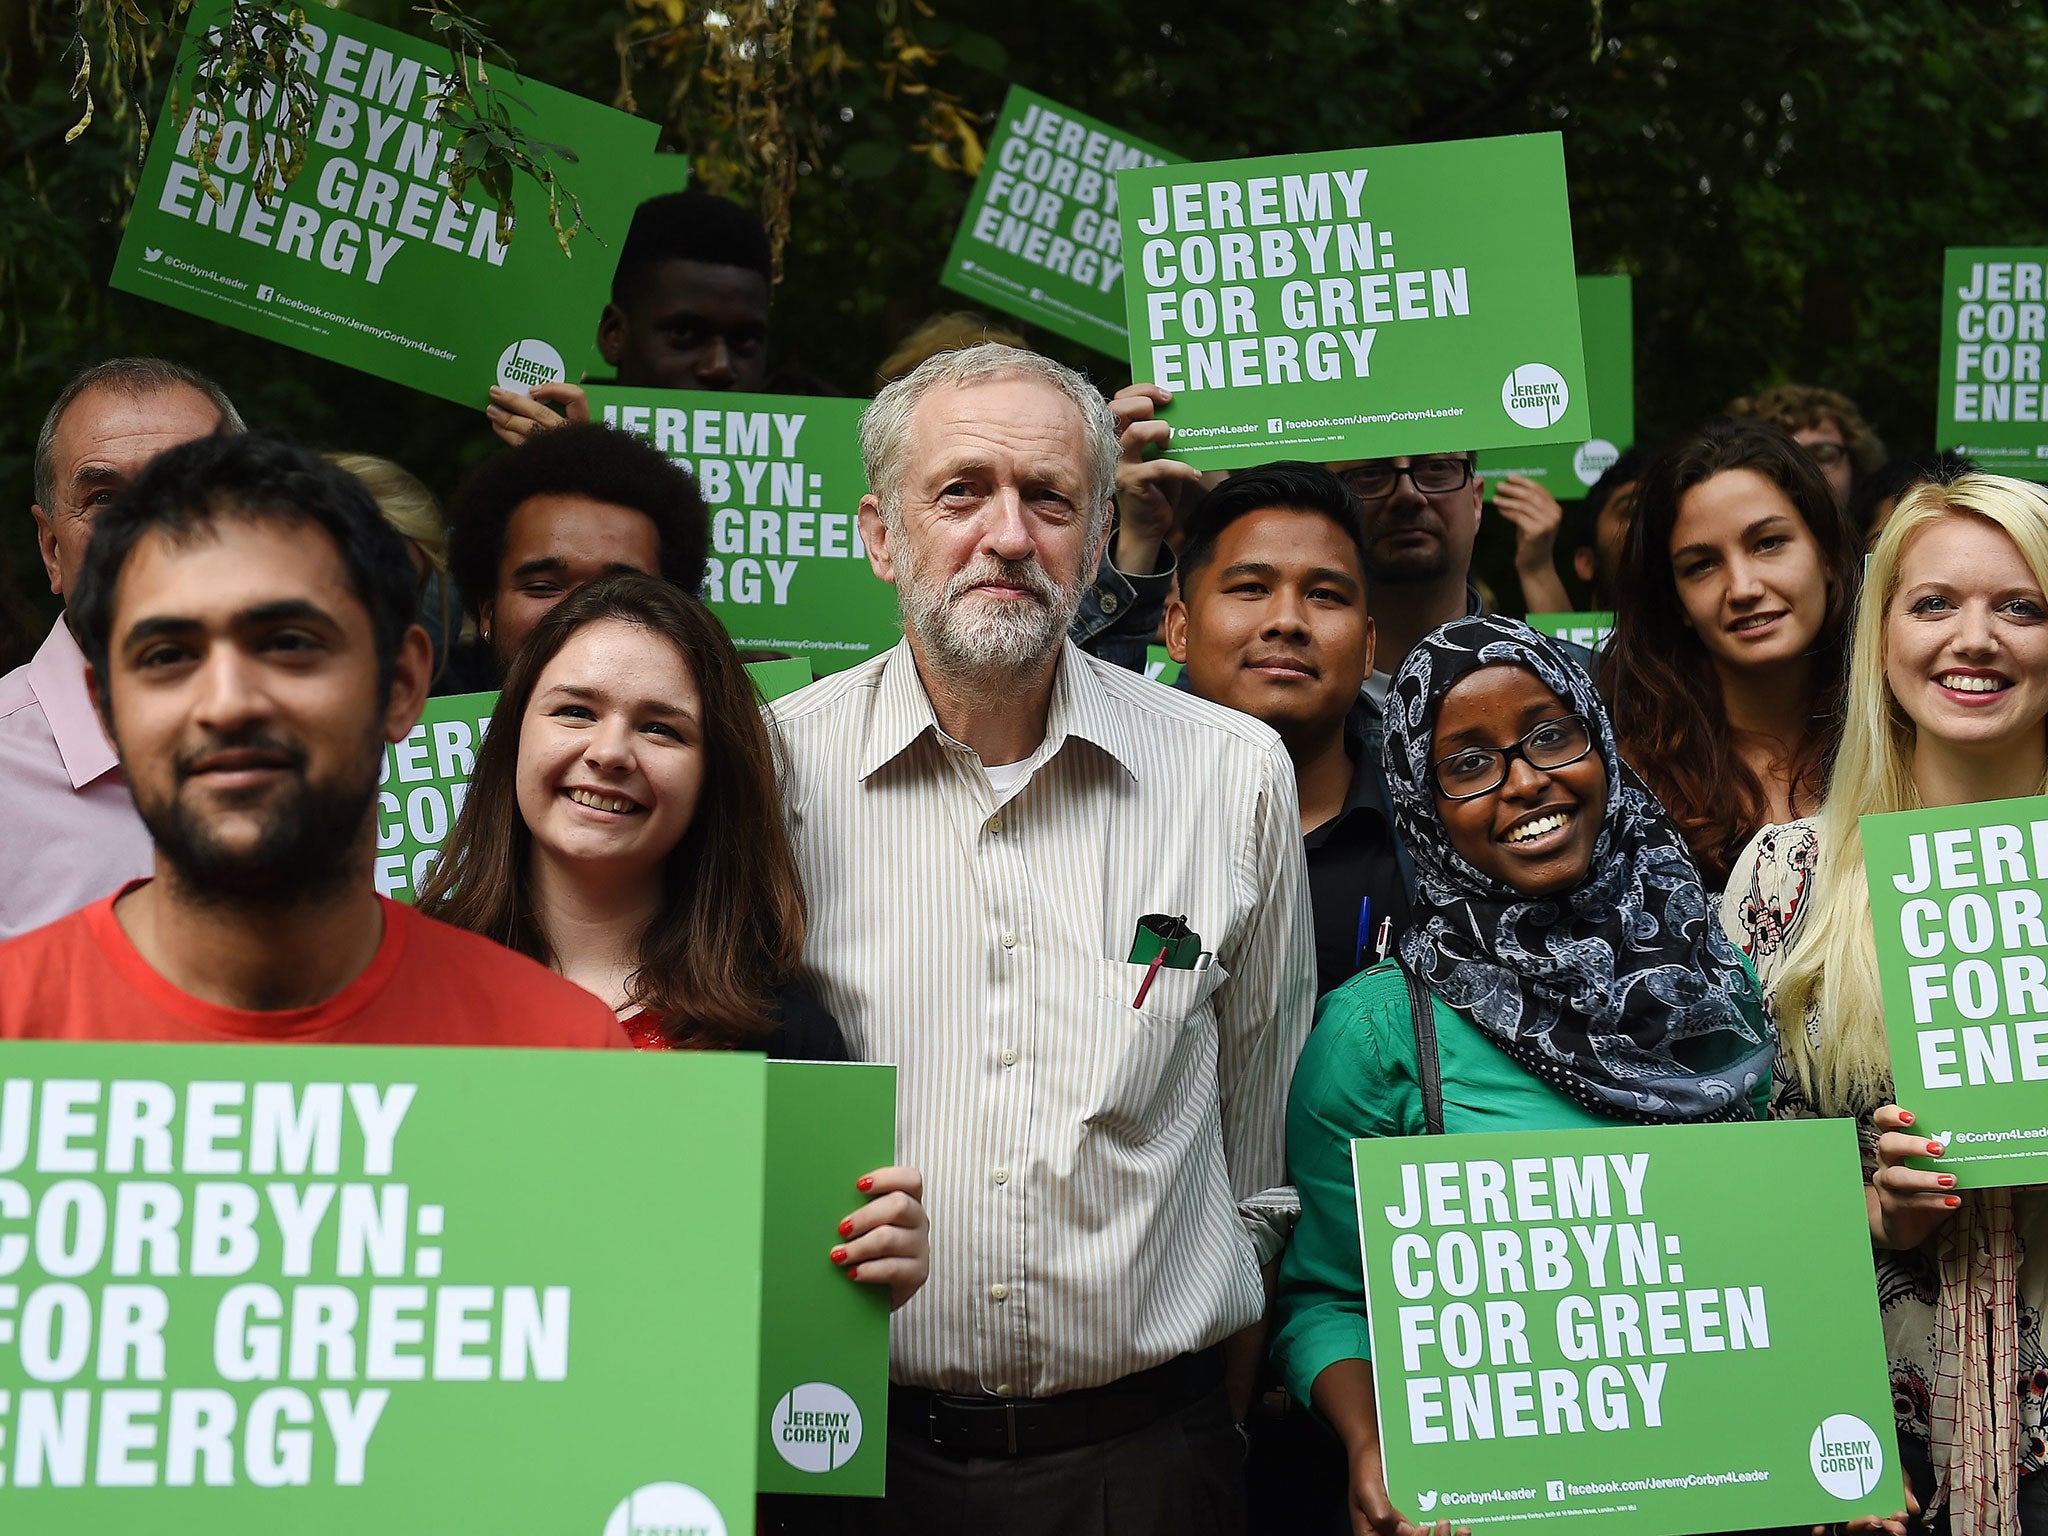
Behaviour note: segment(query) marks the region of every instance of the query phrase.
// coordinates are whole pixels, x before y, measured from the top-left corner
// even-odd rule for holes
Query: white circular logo
[[[1502,392],[1503,407],[1512,420],[1525,428],[1538,429],[1552,425],[1564,415],[1569,403],[1568,387],[1561,373],[1546,364],[1531,363],[1517,367],[1505,380]]]
[[[633,1492],[615,1508],[603,1529],[603,1536],[726,1536],[726,1526],[715,1505],[700,1491],[683,1483],[666,1482],[647,1485]]]
[[[1582,483],[1589,488],[1596,484],[1600,478],[1619,459],[1620,451],[1616,445],[1606,440],[1596,438],[1585,443],[1574,453],[1573,470]]]
[[[1825,1490],[1839,1499],[1851,1500],[1864,1498],[1877,1484],[1884,1469],[1885,1459],[1881,1441],[1868,1425],[1854,1415],[1838,1414],[1827,1417],[1814,1432],[1810,1445],[1810,1462],[1815,1476]]]
[[[501,353],[497,368],[497,381],[501,387],[527,395],[535,385],[566,380],[566,367],[561,354],[547,342],[532,337],[514,343]]]
[[[860,1447],[863,1421],[856,1402],[846,1393],[831,1383],[815,1382],[797,1386],[776,1403],[771,1420],[771,1437],[781,1457],[792,1466],[807,1473],[826,1473],[845,1465]]]

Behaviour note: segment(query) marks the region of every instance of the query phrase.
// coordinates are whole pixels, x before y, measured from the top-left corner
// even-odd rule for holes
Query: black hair
[[[1588,517],[1587,528],[1590,541],[1592,524],[1613,494],[1625,485],[1640,480],[1651,459],[1649,452],[1639,445],[1624,450],[1587,491],[1582,504]]]
[[[1621,488],[1639,480],[1650,461],[1651,454],[1642,446],[1633,446],[1622,451],[1613,464],[1605,470],[1577,503],[1565,502],[1562,531],[1569,551],[1596,547],[1599,518],[1606,505]]]
[[[757,213],[735,202],[695,189],[660,195],[641,203],[635,212],[613,274],[610,301],[623,307],[629,303],[635,285],[648,268],[663,260],[679,259],[755,271],[772,284],[773,252],[764,226]]]
[[[576,495],[642,512],[654,525],[659,539],[660,575],[693,594],[702,586],[708,543],[708,513],[694,478],[642,438],[597,423],[570,424],[535,435],[521,446],[502,450],[479,465],[460,486],[450,508],[449,565],[472,617],[494,596],[506,530],[516,510],[529,499],[544,495]]]
[[[1223,530],[1247,514],[1271,508],[1324,515],[1343,531],[1357,555],[1362,580],[1368,568],[1362,511],[1355,496],[1335,473],[1320,464],[1282,460],[1233,474],[1204,495],[1190,514],[1186,541],[1180,554],[1180,589],[1185,600],[1197,572],[1213,560]]]
[[[117,583],[129,554],[148,532],[161,529],[171,541],[181,541],[225,515],[317,524],[335,543],[351,588],[369,613],[381,693],[388,690],[403,636],[417,622],[418,584],[416,569],[404,538],[384,518],[361,481],[320,456],[280,438],[259,432],[209,435],[170,449],[154,458],[114,503],[98,513],[75,591],[66,606],[82,651],[100,677],[107,677]]]
[[[1922,460],[1892,460],[1857,478],[1848,503],[1848,517],[1858,534],[1867,535],[1882,502],[1901,497],[1914,486],[1923,483],[1945,485],[1958,475],[1975,469],[1971,461],[1952,450],[1942,450],[1934,458]]]

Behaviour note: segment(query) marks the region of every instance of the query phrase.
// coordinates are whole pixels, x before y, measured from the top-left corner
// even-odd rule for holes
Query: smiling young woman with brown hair
[[[1598,675],[1623,756],[1672,815],[1711,890],[1723,887],[1736,856],[1760,827],[1817,809],[1839,737],[1846,640],[1860,576],[1860,544],[1812,460],[1784,431],[1766,422],[1717,419],[1657,455],[1638,488],[1619,581],[1615,629]]]
[[[519,649],[485,736],[459,819],[421,896],[420,910],[535,958],[610,1004],[636,1045],[649,1049],[749,1049],[786,1059],[847,1059],[837,1022],[794,983],[805,920],[803,893],[776,799],[773,746],[756,691],[724,629],[699,600],[653,576],[625,575],[587,584],[548,611]],[[870,1201],[848,1218],[830,1255],[855,1280],[887,1286],[899,1306],[924,1282],[928,1257],[921,1177],[914,1168],[882,1168],[860,1183]]]

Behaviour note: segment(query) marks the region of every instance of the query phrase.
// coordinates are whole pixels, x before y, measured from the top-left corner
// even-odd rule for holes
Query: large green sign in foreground
[[[1133,375],[1173,390],[1171,455],[1209,469],[1287,458],[1327,460],[1585,441],[1591,436],[1561,138],[1542,134],[1124,171],[1118,183]]]
[[[1846,1120],[1526,1132],[1360,1141],[1353,1144],[1381,1440],[1391,1501],[1410,1519],[1482,1528],[1561,1519],[1576,1529],[1663,1536],[1828,1522],[1899,1505],[1899,1485],[1886,1357],[1872,1280],[1856,1133]]]
[[[1516,474],[1540,482],[1560,501],[1579,499],[1634,441],[1632,290],[1629,276],[1581,276],[1577,281],[1591,438],[1583,443],[1555,443],[1490,450],[1479,455],[1477,469],[1484,478],[1488,500],[1502,477]]]
[[[2048,1183],[2048,926],[2044,926],[2043,894],[2048,892],[2048,798],[2026,798],[1860,818],[1896,1101],[1916,1115],[1917,1127],[1946,1148],[1941,1158],[1914,1161],[1955,1175],[1961,1188]]]
[[[1122,235],[1117,216],[1117,171],[1180,162],[1180,157],[1020,87],[1011,86],[940,278],[945,286],[1116,357],[1125,355],[1128,339],[1122,283]]]
[[[594,336],[624,236],[639,201],[683,185],[687,161],[654,153],[658,125],[494,68],[494,81],[532,109],[521,125],[538,140],[567,145],[577,160],[557,166],[589,226],[565,255],[547,222],[543,188],[521,182],[517,239],[501,241],[499,212],[474,185],[461,203],[444,183],[456,136],[437,118],[434,93],[450,58],[445,48],[324,6],[306,24],[319,96],[303,169],[267,207],[255,195],[254,168],[269,118],[227,120],[208,192],[196,148],[213,126],[194,114],[182,122],[167,107],[156,128],[112,277],[113,287],[480,409],[492,384],[523,388],[601,367]],[[179,61],[179,81],[189,98],[197,34],[226,15],[225,4],[195,11]]]
[[[2048,341],[2048,247],[1954,248],[1945,251],[1936,435],[1937,447],[1955,450],[1987,470],[2034,480],[2048,480],[2048,390],[2044,390],[2042,364]]]
[[[844,670],[893,645],[900,638],[895,589],[874,576],[858,531],[859,502],[867,490],[856,427],[866,401],[811,397],[760,396],[593,386],[588,391],[593,418],[648,439],[696,477],[712,519],[712,544],[703,596],[740,648],[807,655],[819,674]]]
[[[850,1282],[828,1259],[835,1224],[859,1202],[855,1179],[893,1159],[894,1068],[764,1060],[753,1054],[12,1044],[0,1047],[0,1472],[0,1528],[62,1535],[128,1528],[206,1536],[442,1529],[526,1533],[667,1528],[720,1536],[752,1530],[752,1491],[878,1495],[883,1489],[888,1293]],[[717,1243],[702,1227],[704,1190],[717,1190]]]
[[[482,1531],[537,1536],[667,1527],[721,1536],[753,1529],[768,1064],[751,1054],[12,1044],[0,1051],[0,1528],[49,1536],[140,1530],[189,1536],[358,1536],[362,1531]]]

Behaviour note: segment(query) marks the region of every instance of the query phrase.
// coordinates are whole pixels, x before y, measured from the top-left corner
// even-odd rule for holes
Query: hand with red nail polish
[[[892,1167],[876,1170],[855,1180],[857,1190],[871,1198],[838,1225],[839,1236],[849,1241],[833,1250],[833,1262],[844,1266],[849,1279],[889,1288],[892,1309],[903,1305],[925,1282],[929,1274],[929,1224],[922,1201],[922,1175],[914,1168]]]
[[[1943,1143],[1909,1133],[1913,1117],[1897,1105],[1884,1105],[1874,1113],[1876,1166],[1865,1192],[1872,1239],[1885,1248],[1904,1249],[1917,1248],[1960,1208],[1960,1196],[1945,1192],[1956,1188],[1956,1176],[1910,1166],[1914,1159],[1937,1158],[1943,1155]]]

